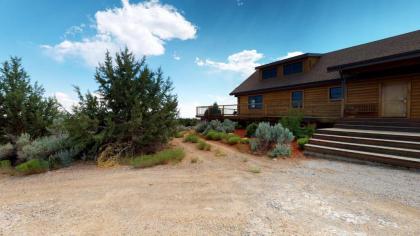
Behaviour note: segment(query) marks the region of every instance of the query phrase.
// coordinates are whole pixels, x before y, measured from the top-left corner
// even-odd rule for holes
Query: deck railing
[[[196,116],[206,118],[213,118],[244,117],[254,118],[265,117],[278,117],[287,116],[292,109],[299,111],[303,113],[305,117],[324,117],[339,118],[341,111],[341,105],[336,103],[318,105],[320,104],[305,104],[303,108],[295,109],[286,104],[234,104],[230,105],[206,106],[202,106],[196,107]]]

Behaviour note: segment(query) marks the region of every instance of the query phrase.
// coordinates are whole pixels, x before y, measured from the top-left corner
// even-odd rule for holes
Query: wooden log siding
[[[410,111],[411,115],[411,118],[414,118],[419,119],[420,117],[420,75],[419,77],[413,78],[411,82],[411,107]]]
[[[379,117],[382,115],[381,106],[381,96],[382,98],[381,89],[382,83],[386,82],[395,81],[399,81],[404,80],[411,84],[411,88],[409,92],[411,95],[408,102],[408,112],[409,110],[408,118],[420,118],[420,76],[404,76],[383,78],[364,80],[363,79],[355,81],[348,81],[347,86],[347,95],[346,108],[350,105],[371,106],[377,104],[378,110],[370,114],[364,113],[359,116],[365,116],[367,115],[375,117]]]
[[[248,96],[242,96],[238,97],[238,107],[241,116],[255,116],[278,117],[287,115],[291,106],[291,95],[292,91],[303,91],[304,93],[302,113],[307,117],[320,117],[339,118],[341,114],[341,101],[329,101],[329,88],[341,85],[339,84],[332,85],[294,90],[279,91],[254,94],[252,95],[263,95],[263,101],[264,105],[262,109],[248,109]]]

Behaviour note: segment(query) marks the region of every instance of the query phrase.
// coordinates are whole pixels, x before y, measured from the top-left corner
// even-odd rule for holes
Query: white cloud
[[[72,26],[66,30],[66,31],[64,34],[65,39],[67,36],[74,36],[78,34],[83,32],[83,31],[86,26],[85,24],[81,24],[77,26]]]
[[[173,54],[173,59],[178,61],[181,60],[181,57],[178,55],[177,54],[175,51]]]
[[[205,66],[213,68],[222,71],[229,71],[239,73],[243,75],[243,76],[247,76],[254,72],[254,68],[260,65],[258,61],[263,58],[264,55],[261,53],[259,53],[255,50],[245,50],[231,55],[227,58],[227,62],[219,62],[208,59],[203,60],[197,57],[194,62],[199,66]]]
[[[50,56],[57,60],[61,61],[68,57],[81,57],[87,63],[94,66],[99,62],[103,60],[106,49],[112,53],[127,46],[131,50],[138,56],[149,55],[160,55],[164,54],[165,50],[164,46],[165,42],[175,39],[185,40],[192,39],[196,37],[197,28],[192,23],[185,19],[177,9],[170,5],[162,4],[158,1],[154,0],[130,4],[128,0],[122,0],[122,7],[95,12],[95,21],[96,35],[94,36],[85,38],[80,41],[71,41],[67,40],[55,45],[44,45],[42,46]]]
[[[72,107],[78,103],[78,100],[73,98],[69,95],[65,93],[61,92],[57,92],[53,94],[66,111],[72,111]]]
[[[287,55],[283,56],[278,58],[277,60],[281,60],[297,56],[304,54],[304,53],[299,51],[295,51],[293,52],[288,52]]]
[[[244,1],[242,0],[236,0],[237,6],[243,6],[244,5]]]

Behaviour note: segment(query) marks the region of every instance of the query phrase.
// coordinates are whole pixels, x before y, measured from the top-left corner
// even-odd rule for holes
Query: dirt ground
[[[0,176],[0,235],[420,235],[420,173],[402,169],[308,158],[297,158],[272,160],[240,153],[223,144],[213,143],[213,152],[197,151],[194,145],[175,140],[174,144],[184,148],[188,154],[182,163],[139,170],[123,167],[101,169],[91,165],[78,165],[44,174],[25,177]],[[252,173],[250,169],[259,169],[261,173]],[[200,160],[196,163],[190,163],[195,158]]]

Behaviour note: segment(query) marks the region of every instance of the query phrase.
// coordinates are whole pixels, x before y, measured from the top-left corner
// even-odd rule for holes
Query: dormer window
[[[295,74],[303,72],[303,62],[301,61],[299,62],[297,62],[289,64],[285,64],[283,67],[283,75],[288,75]]]
[[[277,77],[277,68],[275,67],[271,68],[263,69],[262,72],[262,79],[268,79]]]

